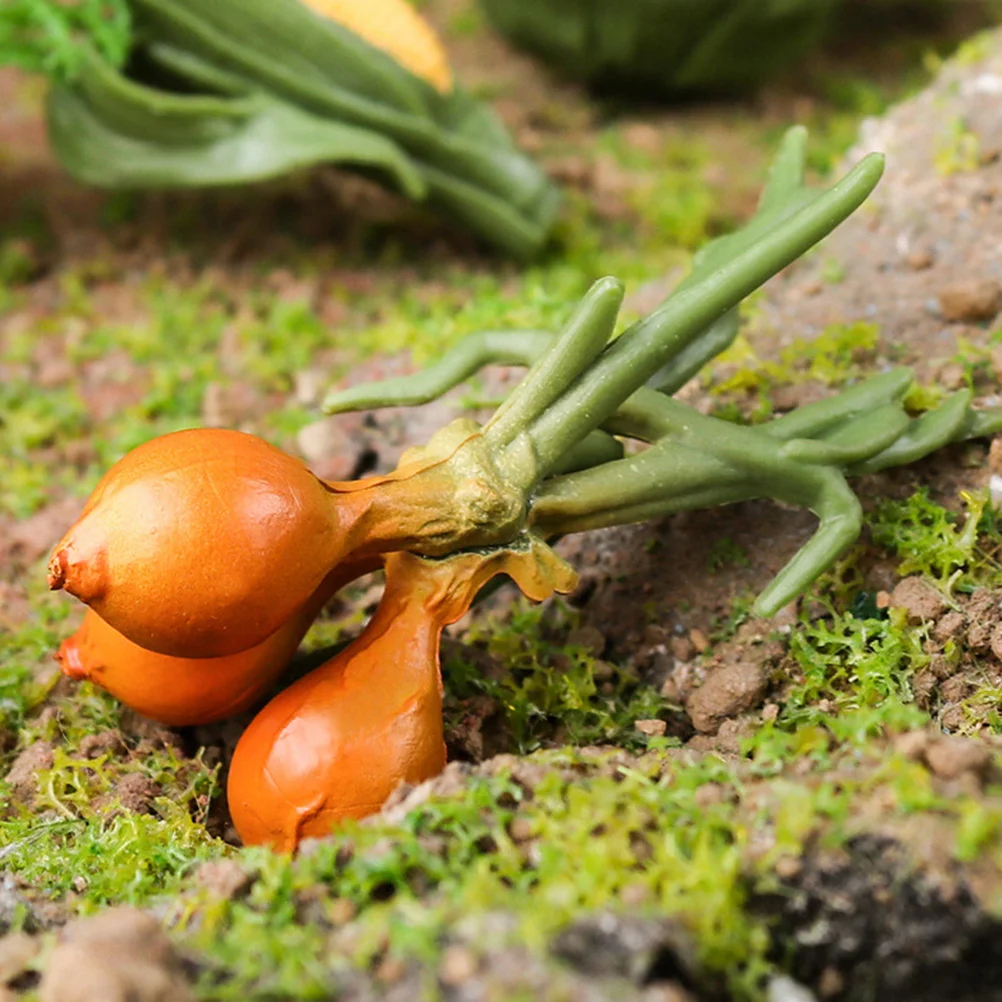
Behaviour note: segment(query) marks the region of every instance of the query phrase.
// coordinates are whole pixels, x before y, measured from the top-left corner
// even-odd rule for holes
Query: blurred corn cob
[[[305,5],[321,16],[334,21],[353,31],[375,47],[392,56],[396,61],[443,93],[448,92],[453,86],[452,74],[446,54],[438,38],[429,26],[405,0],[303,0]]]
[[[153,188],[236,184],[263,179],[317,163],[338,163],[364,171],[410,197],[441,208],[500,249],[523,259],[536,254],[545,243],[556,211],[557,193],[543,173],[517,149],[495,114],[453,83],[446,56],[433,31],[404,0],[126,0],[134,30],[125,68],[120,70],[90,45],[81,45],[75,75],[52,86],[48,103],[49,137],[63,165],[80,180],[107,188]],[[52,0],[16,0],[36,6],[61,6]],[[8,13],[0,8],[0,38]]]

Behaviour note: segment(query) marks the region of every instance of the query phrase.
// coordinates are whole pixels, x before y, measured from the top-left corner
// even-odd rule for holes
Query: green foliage
[[[13,625],[4,620],[4,609],[0,605],[0,733],[6,731],[27,734],[25,716],[46,698],[57,676],[52,654],[67,631],[67,620],[71,613],[71,606],[47,592],[43,567],[37,566],[23,572],[32,608],[32,617],[23,624]],[[4,771],[4,756],[0,753],[0,776]]]
[[[488,243],[519,259],[536,257],[550,237],[559,195],[545,174],[517,150],[499,117],[460,87],[423,79],[334,18],[324,18],[296,0],[174,0],[168,7],[145,0],[131,0],[137,48],[123,70],[89,49],[79,58],[75,80],[51,89],[47,104],[48,132],[53,148],[66,169],[85,183],[119,190],[227,186],[257,182],[323,164],[339,164],[368,173],[409,198],[449,212]]]
[[[160,804],[164,816],[138,815],[119,810],[104,818],[92,818],[76,822],[54,823],[24,819],[13,822],[0,821],[0,838],[4,868],[57,897],[76,891],[79,910],[89,912],[111,903],[144,904],[155,896],[175,892],[194,863],[220,856],[226,848],[207,834],[204,827],[168,801]]]
[[[46,680],[38,678],[38,668],[51,657],[51,653],[58,641],[58,633],[46,625],[32,623],[16,631],[6,630],[0,622],[0,705],[0,731],[17,729],[23,722],[25,713],[44,700],[49,686]]]
[[[719,362],[734,368],[732,372],[711,387],[715,395],[741,393],[754,395],[753,409],[758,416],[765,417],[771,412],[770,393],[780,386],[817,382],[829,387],[839,387],[862,376],[867,362],[871,360],[879,342],[879,327],[862,321],[849,324],[834,324],[813,339],[798,338],[782,349],[777,360],[759,358],[745,338],[739,337],[733,346],[719,357]]]
[[[572,75],[601,83],[672,94],[732,92],[755,86],[810,49],[822,37],[836,0],[795,0],[781,4],[764,4],[756,0],[704,0],[698,4],[679,0],[607,0],[588,3],[578,0],[558,3],[549,0],[533,5],[515,0],[481,0],[492,21],[513,40],[537,52]]]
[[[482,645],[497,665],[496,672],[486,672],[473,660],[446,657],[442,670],[449,696],[447,719],[461,720],[465,712],[463,701],[476,696],[486,696],[495,704],[514,748],[524,755],[554,740],[579,745],[614,743],[630,748],[645,747],[647,739],[633,727],[634,720],[655,718],[665,709],[664,698],[626,669],[596,659],[581,648],[568,645],[560,638],[566,631],[546,626],[547,609],[521,601],[505,624],[474,627],[466,641]]]
[[[742,861],[749,833],[734,824],[735,799],[708,805],[700,801],[700,790],[709,783],[732,789],[734,778],[726,766],[712,758],[660,777],[657,755],[633,768],[602,767],[580,770],[574,753],[562,752],[530,760],[526,766],[544,777],[528,792],[521,782],[504,775],[473,780],[459,796],[431,801],[407,815],[400,826],[356,825],[294,859],[259,851],[245,853],[246,864],[258,877],[247,899],[218,906],[211,919],[185,938],[210,957],[210,972],[201,988],[207,998],[320,998],[332,992],[345,965],[366,965],[387,957],[418,960],[428,970],[459,916],[475,916],[502,909],[517,921],[507,934],[513,942],[540,949],[552,934],[581,913],[616,905],[626,886],[641,894],[656,913],[678,917],[695,935],[702,963],[741,1000],[756,997],[760,979],[768,969],[766,927],[743,910],[747,886]],[[330,951],[330,927],[346,901],[360,914],[340,950]],[[308,907],[311,921],[293,921]],[[490,946],[501,948],[507,943],[492,936]]]
[[[175,889],[194,862],[220,855],[227,848],[210,836],[205,827],[211,802],[218,792],[216,770],[206,767],[199,756],[192,759],[180,755],[174,748],[139,746],[117,731],[121,707],[111,696],[88,684],[76,685],[72,695],[50,700],[51,713],[21,721],[18,746],[22,749],[42,740],[54,747],[52,765],[35,773],[35,789],[27,804],[20,805],[0,780],[0,857],[5,870],[21,875],[29,885],[43,888],[54,898],[74,893],[78,908],[86,912],[112,902],[142,903]],[[140,775],[151,784],[153,814],[135,814],[121,805],[120,781]],[[101,733],[118,735],[109,748],[85,757],[78,749],[84,737]],[[31,642],[33,630],[20,633],[22,647]],[[49,632],[47,656],[59,642]],[[24,685],[24,697],[32,691]]]
[[[903,501],[885,500],[878,504],[869,521],[874,542],[892,551],[900,560],[898,570],[901,575],[924,574],[946,593],[954,589],[971,590],[976,584],[995,584],[1002,575],[997,559],[1000,540],[996,517],[985,496],[963,494],[962,498],[966,512],[963,519],[930,499],[928,489],[922,488]]]
[[[934,164],[939,174],[946,176],[956,173],[974,171],[981,163],[981,150],[979,138],[963,117],[957,117],[952,121],[939,139],[934,155]]]
[[[32,450],[52,445],[57,441],[75,438],[82,434],[88,426],[86,409],[78,393],[71,387],[49,390],[42,395],[31,380],[13,378],[0,385],[0,511],[6,510],[22,518],[41,504],[47,494],[48,476],[28,461]]]
[[[87,47],[91,47],[115,66],[123,64],[129,48],[131,35],[131,20],[127,0],[4,0],[4,7],[0,20],[0,66],[11,65],[30,72],[40,73],[60,81],[70,80],[80,71]]]
[[[653,252],[667,244],[694,250],[707,241],[714,232],[733,228],[734,220],[722,208],[704,177],[712,162],[705,141],[687,136],[684,142],[671,142],[653,149],[639,149],[631,144],[621,128],[609,127],[597,137],[596,150],[602,169],[612,174],[614,191],[617,170],[622,173],[621,196],[632,212],[610,222],[621,235],[634,243],[637,255]]]
[[[745,551],[739,544],[729,537],[721,537],[712,544],[708,557],[708,569],[711,573],[715,574],[729,568],[749,566],[750,561]]]
[[[922,633],[892,619],[857,619],[847,612],[803,625],[790,636],[790,653],[801,675],[784,700],[779,721],[792,727],[823,722],[846,711],[878,707],[890,700],[902,703],[911,701],[910,676],[928,660],[921,647]]]
[[[922,648],[923,634],[896,618],[858,618],[848,612],[835,613],[822,619],[801,622],[790,635],[789,653],[783,664],[790,678],[782,694],[778,717],[765,723],[744,743],[758,770],[773,774],[796,760],[807,759],[823,765],[829,762],[834,750],[844,745],[859,749],[874,738],[923,725],[929,716],[913,705],[910,678],[929,660]]]

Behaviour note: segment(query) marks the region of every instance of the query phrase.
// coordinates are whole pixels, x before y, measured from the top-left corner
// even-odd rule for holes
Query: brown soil
[[[773,283],[749,338],[762,358],[833,323],[863,320],[881,325],[881,348],[871,365],[914,364],[921,378],[949,385],[957,379],[955,356],[962,342],[987,348],[1002,302],[1002,253],[991,235],[1002,231],[1002,36],[995,36],[977,62],[951,68],[923,94],[865,128],[860,148],[887,152],[888,173],[872,203],[808,260]],[[603,657],[636,666],[678,709],[667,727],[688,741],[687,755],[737,752],[740,737],[773,712],[797,669],[770,631],[793,622],[792,609],[771,623],[745,622],[731,639],[707,652],[708,640],[735,600],[758,591],[808,537],[813,518],[764,500],[566,540],[561,549],[581,570],[581,626]],[[324,173],[265,189],[251,202],[231,194],[148,197],[133,222],[113,233],[99,221],[106,197],[78,189],[56,169],[45,150],[35,96],[16,75],[0,70],[0,149],[17,147],[17,162],[1,162],[0,227],[33,204],[40,206],[53,238],[25,247],[37,270],[26,310],[0,320],[0,338],[38,320],[56,299],[60,271],[99,261],[115,279],[94,278],[96,303],[118,321],[136,315],[138,277],[166,270],[175,278],[193,278],[206,262],[225,275],[233,299],[259,280],[256,262],[282,256],[281,218],[321,256],[359,246],[393,222],[410,235],[412,252],[439,260],[467,254],[478,268],[493,266],[465,237],[363,184]],[[986,910],[998,877],[938,859],[926,832],[884,826],[876,803],[859,821],[864,830],[839,854],[819,848],[789,867],[774,895],[761,895],[754,906],[777,918],[777,939],[789,944],[793,973],[825,998],[998,999],[998,922]],[[930,628],[929,666],[914,682],[919,704],[933,711],[943,731],[982,735],[978,739],[908,734],[909,752],[944,790],[955,783],[981,789],[990,777],[988,724],[959,709],[975,686],[1002,685],[1001,594],[983,590],[949,605],[918,580],[897,581],[885,565],[866,567],[863,585]],[[553,946],[570,967],[558,978],[521,950],[497,950],[478,975],[486,997],[551,992],[582,999],[623,998],[683,1002],[692,996],[691,945],[668,923],[599,915],[575,922]],[[38,989],[43,1002],[101,998],[187,999],[183,965],[142,916],[123,909],[67,930]],[[470,84],[514,81],[499,109],[527,148],[540,150],[554,173],[592,193],[609,217],[623,212],[614,171],[553,147],[554,132],[578,141],[597,125],[595,108],[566,86],[568,118],[553,122],[566,91],[499,43],[458,42],[455,62]],[[449,403],[327,423],[299,444],[321,475],[340,477],[392,466],[403,447],[423,442],[455,407]],[[75,499],[57,497],[29,520],[0,517],[0,630],[30,617],[21,576],[54,543],[80,506]],[[935,499],[953,505],[960,491],[986,486],[987,444],[952,448],[912,468],[864,479],[857,487],[865,503],[927,485]],[[77,379],[96,422],[135,398],[134,366],[114,357],[76,373],[54,338],[29,365],[34,375],[55,385]],[[492,757],[507,749],[490,703],[470,706],[468,723],[450,737],[452,751],[478,765],[459,765],[385,812],[390,819],[411,804],[513,762]],[[126,757],[156,746],[206,747],[208,760],[224,761],[233,749],[236,724],[182,735],[127,715],[121,729],[83,738],[78,754]],[[24,911],[29,931],[66,920],[58,907],[39,902],[12,877],[0,878],[0,931]],[[237,384],[205,402],[210,423],[250,423],[278,403]],[[53,746],[40,740],[15,757],[6,778],[18,798],[29,804],[36,772],[52,762]],[[346,988],[344,998],[415,998],[422,972],[404,969],[375,989],[369,980]],[[0,941],[0,985],[16,984],[32,961],[34,946],[8,936]],[[142,813],[162,790],[138,774],[121,779],[114,793],[125,809]],[[209,864],[195,879],[223,898],[246,893],[247,877],[221,864]],[[472,976],[460,936],[447,950],[440,981],[458,998]],[[683,135],[699,112],[646,115],[636,129]],[[725,536],[747,555],[747,565],[707,574],[715,544]],[[175,217],[202,217],[184,253],[170,253]],[[374,378],[408,367],[408,361],[380,359],[353,369],[350,379]],[[342,268],[309,290],[319,304],[327,282],[372,283],[365,271]],[[983,403],[995,403],[1002,359],[977,385]],[[53,449],[52,465],[87,463],[84,446]],[[139,937],[146,959],[121,963],[119,946]],[[498,368],[487,379],[488,393],[509,386],[512,373]],[[749,208],[750,186],[738,186],[730,212]],[[279,295],[297,280],[276,270],[269,278]],[[685,392],[698,407],[710,404],[701,383]],[[784,398],[791,408],[813,391],[802,387]],[[21,369],[0,361],[0,377]],[[777,120],[790,109],[779,100]]]

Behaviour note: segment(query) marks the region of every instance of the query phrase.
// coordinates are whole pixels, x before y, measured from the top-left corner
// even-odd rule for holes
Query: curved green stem
[[[811,510],[820,519],[816,532],[756,600],[755,613],[769,616],[801,592],[857,538],[862,522],[861,509],[839,466],[849,473],[869,472],[901,460],[912,461],[957,438],[1002,427],[1002,413],[970,411],[971,391],[957,392],[936,410],[911,421],[894,399],[903,392],[909,373],[899,370],[871,380],[836,397],[795,413],[796,420],[781,419],[759,427],[738,426],[699,414],[679,402],[645,389],[635,392],[606,425],[611,431],[654,443],[641,454],[545,482],[535,498],[530,516],[533,525],[546,534],[558,534],[643,520],[684,510],[767,496]],[[866,411],[861,405],[887,399],[892,401]]]
[[[848,471],[853,475],[876,472],[887,467],[909,463],[921,458],[958,437],[966,437],[966,423],[970,412],[970,405],[973,395],[970,390],[963,390],[952,395],[936,409],[928,412],[913,421],[904,433],[877,453],[865,458],[861,457]]]
[[[821,439],[805,438],[788,439],[780,450],[784,458],[806,463],[844,467],[863,460],[886,449],[901,438],[911,423],[909,417],[898,404],[887,404],[862,417],[850,421],[825,434]]]
[[[332,391],[326,397],[322,406],[325,413],[334,414],[392,406],[414,406],[430,402],[461,383],[491,363],[530,366],[551,347],[555,335],[543,330],[481,331],[470,335],[444,355],[439,362],[423,370],[402,376]]]
[[[484,434],[492,448],[500,450],[511,444],[530,424],[541,416],[565,391],[567,386],[592,365],[612,336],[624,292],[622,283],[613,278],[607,277],[596,281],[583,298],[562,332],[546,353],[538,360],[508,398],[498,409],[484,428]]]
[[[736,338],[740,325],[739,310],[735,308],[726,313],[664,364],[647,382],[647,386],[669,395],[673,394],[700,371],[709,361],[728,348]]]
[[[882,176],[884,158],[872,153],[834,187],[815,196],[809,203],[765,233],[758,240],[686,288],[672,294],[658,310],[629,329],[606,349],[597,362],[528,430],[543,473],[551,469],[562,454],[594,428],[600,427],[632,392],[645,384],[657,371],[700,333],[766,280],[818,242],[862,203]]]
[[[761,426],[764,431],[776,437],[787,439],[816,436],[856,416],[864,416],[876,409],[902,400],[912,384],[913,376],[911,368],[899,367],[873,377],[828,398],[802,406]]]

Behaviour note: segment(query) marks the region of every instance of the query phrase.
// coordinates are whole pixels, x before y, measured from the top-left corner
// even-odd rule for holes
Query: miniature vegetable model
[[[95,682],[141,714],[166,724],[181,726],[210,723],[236,714],[260,702],[288,664],[308,629],[328,599],[346,583],[373,568],[370,564],[339,566],[328,575],[307,602],[269,636],[252,647],[221,657],[185,658],[153,652],[133,642],[105,622],[94,610],[89,608],[78,631],[62,643],[56,656],[66,677]]]
[[[445,765],[439,656],[441,630],[466,612],[481,585],[498,573],[509,573],[529,596],[540,601],[556,590],[569,591],[576,575],[544,545],[531,540],[523,550],[503,548],[430,560],[399,552],[386,559],[386,588],[375,616],[355,643],[275,697],[244,731],[230,767],[227,796],[233,821],[245,843],[267,843],[291,851],[302,837],[326,835],[337,822],[376,812],[401,781],[416,783],[437,775]]]
[[[795,128],[785,137],[757,212],[742,230],[709,243],[695,258],[692,272],[655,311],[612,339],[624,289],[612,277],[595,282],[557,338],[539,331],[476,335],[425,373],[331,395],[329,412],[429,399],[492,360],[531,365],[526,377],[483,427],[462,419],[440,430],[424,448],[409,451],[393,473],[351,483],[323,484],[295,461],[249,436],[223,432],[187,432],[152,441],[114,466],[52,558],[50,584],[71,589],[122,635],[163,654],[203,660],[250,650],[292,621],[325,579],[383,555],[409,550],[413,557],[387,557],[388,590],[376,618],[357,643],[269,704],[249,731],[233,769],[238,822],[245,837],[290,847],[305,830],[315,834],[335,819],[374,809],[397,780],[422,778],[440,766],[441,723],[434,684],[438,634],[467,604],[486,573],[510,573],[531,597],[562,587],[545,539],[588,528],[637,521],[680,510],[767,496],[810,509],[820,518],[818,530],[758,598],[754,612],[767,617],[796,597],[858,536],[862,513],[846,477],[914,460],[946,443],[1002,430],[1002,411],[972,411],[970,391],[955,392],[936,409],[912,418],[901,403],[912,381],[908,369],[890,371],[762,425],[746,427],[699,414],[670,395],[735,338],[740,300],[819,241],[862,203],[882,175],[882,158],[871,154],[828,190],[810,191],[803,183],[805,132]],[[649,444],[625,457],[622,438]],[[201,711],[192,696],[191,719]]]
[[[126,32],[120,27],[111,45],[97,32],[98,16],[67,23],[68,13],[53,0],[14,0],[14,10],[0,13],[0,59],[51,72],[56,80],[48,99],[49,136],[60,161],[79,180],[106,188],[156,188],[231,185],[261,180],[315,164],[332,163],[363,170],[411,198],[443,208],[491,244],[517,257],[531,257],[544,245],[556,212],[557,193],[542,172],[516,149],[496,115],[455,83],[439,40],[405,0],[211,0],[120,0],[113,8],[133,23],[128,45],[120,44]],[[43,53],[57,40],[64,55],[51,66]],[[92,39],[70,44],[71,28],[79,28]],[[43,33],[52,24],[64,26],[53,40]]]
[[[759,85],[804,55],[822,40],[844,0],[536,0],[480,0],[492,23],[515,43],[537,53],[572,76],[598,84],[673,95],[733,93]],[[870,0],[869,8],[946,8],[945,0]]]
[[[517,0],[480,0],[493,23],[516,42],[545,56],[570,74],[600,83],[650,88],[673,93],[733,91],[758,84],[816,44],[823,35],[837,0],[606,0],[541,0],[535,4]]]

